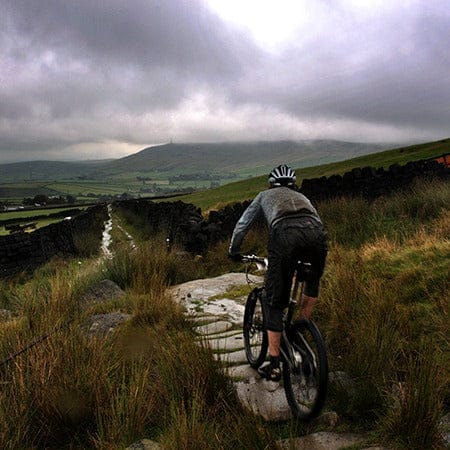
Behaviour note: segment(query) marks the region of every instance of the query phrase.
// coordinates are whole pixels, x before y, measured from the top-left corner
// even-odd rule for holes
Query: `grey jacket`
[[[308,198],[302,194],[287,187],[278,187],[263,191],[259,193],[241,216],[234,229],[229,248],[229,253],[233,255],[239,253],[240,248],[243,240],[253,222],[261,215],[264,217],[266,222],[269,227],[273,227],[276,223],[286,217],[305,214],[312,215],[320,222],[320,219],[316,210],[312,205]]]

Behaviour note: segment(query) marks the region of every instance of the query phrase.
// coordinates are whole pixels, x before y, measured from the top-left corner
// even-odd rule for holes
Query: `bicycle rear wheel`
[[[243,331],[245,350],[247,359],[250,365],[255,368],[259,367],[264,362],[267,353],[268,343],[267,333],[264,327],[264,314],[261,294],[262,290],[261,288],[255,288],[249,295],[245,307],[243,326]]]
[[[289,349],[284,350],[288,358],[283,358],[283,380],[287,401],[295,418],[303,421],[307,421],[317,416],[324,405],[327,393],[328,377],[328,364],[325,344],[320,332],[314,323],[308,320],[299,320],[292,324],[288,333]]]

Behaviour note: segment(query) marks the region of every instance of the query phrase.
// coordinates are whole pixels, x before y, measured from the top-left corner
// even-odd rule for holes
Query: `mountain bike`
[[[293,320],[297,302],[303,291],[303,285],[312,272],[311,263],[298,261],[295,270],[290,302],[284,315],[284,329],[281,340],[280,357],[282,364],[282,382],[288,403],[294,417],[302,421],[307,421],[317,416],[324,405],[327,393],[328,377],[328,363],[325,343],[317,326],[310,320],[303,319]],[[246,356],[251,367],[258,368],[266,359],[268,347],[268,338],[265,326],[266,322],[265,291],[264,285],[254,288],[248,296],[245,307],[243,326],[243,332]],[[243,256],[242,261],[246,263],[255,263],[260,270],[266,270],[268,266],[268,260],[254,255]]]

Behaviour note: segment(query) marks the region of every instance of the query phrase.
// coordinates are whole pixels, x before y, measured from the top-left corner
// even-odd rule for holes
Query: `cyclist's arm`
[[[261,207],[261,194],[258,194],[244,212],[237,223],[234,229],[230,244],[228,254],[233,255],[239,253],[243,240],[250,228],[253,223],[260,214],[262,212]]]

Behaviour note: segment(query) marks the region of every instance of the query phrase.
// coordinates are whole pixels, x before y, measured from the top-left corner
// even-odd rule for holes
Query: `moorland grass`
[[[157,438],[167,448],[271,448],[273,440],[270,430],[262,427],[261,421],[241,409],[228,379],[209,350],[195,343],[192,325],[185,317],[181,308],[166,293],[165,288],[172,280],[166,276],[166,270],[176,274],[173,258],[162,251],[156,259],[155,247],[148,246],[141,251],[118,253],[115,260],[132,255],[115,270],[132,271],[135,275],[125,280],[127,295],[120,300],[108,303],[115,310],[132,314],[132,320],[107,339],[88,338],[83,323],[90,314],[99,312],[99,306],[83,309],[79,308],[79,300],[86,286],[99,279],[111,274],[110,262],[103,266],[94,261],[52,263],[42,268],[36,277],[2,288],[2,301],[14,310],[17,317],[0,325],[0,349],[4,357],[14,352],[69,318],[74,320],[0,369],[2,388],[0,395],[0,447],[5,449],[24,448],[100,448],[121,449],[143,436]],[[184,262],[178,261],[180,274]]]
[[[37,271],[34,277],[1,283],[0,302],[17,316],[0,324],[0,351],[5,357],[69,318],[74,321],[1,369],[0,414],[0,447],[5,448],[123,448],[141,437],[155,438],[167,448],[237,448],[272,448],[279,429],[266,424],[240,408],[230,383],[208,350],[195,344],[191,328],[181,309],[166,294],[166,287],[173,283],[237,270],[240,266],[226,259],[227,242],[221,243],[201,258],[194,259],[166,252],[162,238],[142,240],[135,251],[117,243],[114,259],[99,265],[96,259],[68,261],[56,260]],[[450,319],[448,267],[450,244],[449,185],[442,183],[418,185],[415,189],[369,203],[358,199],[323,202],[318,207],[330,234],[330,250],[320,296],[314,314],[328,345],[331,372],[344,371],[348,381],[333,384],[326,407],[336,409],[347,428],[358,427],[377,431],[376,441],[405,448],[439,448],[438,420],[448,410],[449,396],[450,349],[448,340]],[[129,322],[106,340],[88,338],[81,325],[89,314],[106,311],[110,308],[133,315]],[[111,278],[126,290],[125,298],[83,311],[78,305],[85,287],[102,278]],[[243,252],[263,254],[265,246],[259,232],[248,235]],[[295,436],[299,428],[288,425],[289,434]]]

